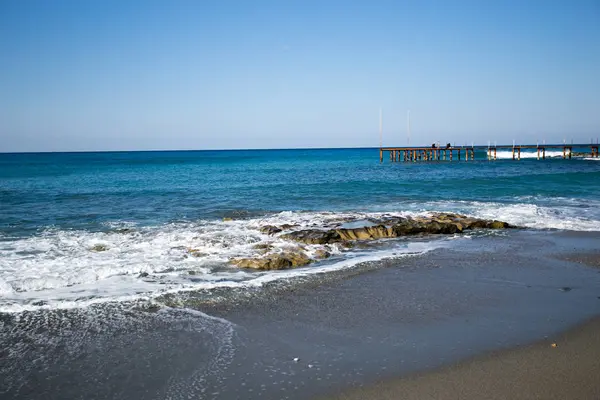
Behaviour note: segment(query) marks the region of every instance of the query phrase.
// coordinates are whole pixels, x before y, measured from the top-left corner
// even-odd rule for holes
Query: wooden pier
[[[497,160],[497,153],[498,149],[508,151],[512,151],[512,160],[521,160],[521,150],[533,149],[537,150],[537,160],[546,159],[546,149],[562,149],[563,159],[572,159],[573,148],[580,149],[585,149],[590,148],[592,158],[599,158],[599,144],[590,144],[582,145],[578,144],[546,145],[513,145],[490,146],[432,147],[380,147],[380,162],[383,162],[385,152],[389,152],[389,158],[391,162],[408,161],[412,162],[421,161],[446,161],[461,160],[461,158],[466,161],[475,160],[475,154],[476,150],[487,150],[487,160]]]

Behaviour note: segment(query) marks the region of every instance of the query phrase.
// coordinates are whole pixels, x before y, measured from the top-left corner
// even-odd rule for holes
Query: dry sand
[[[368,387],[351,390],[329,398],[338,400],[371,399],[506,399],[600,399],[600,317],[559,336],[542,341],[529,346],[497,352],[473,359],[435,371],[411,376],[395,380],[378,383]]]

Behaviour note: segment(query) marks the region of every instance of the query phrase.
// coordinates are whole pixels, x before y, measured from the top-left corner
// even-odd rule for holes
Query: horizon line
[[[15,154],[68,154],[91,153],[117,153],[150,152],[173,152],[228,151],[268,151],[291,150],[326,150],[365,149],[383,149],[400,147],[405,148],[429,148],[429,145],[419,146],[415,145],[411,146],[389,146],[367,146],[345,147],[294,147],[272,148],[234,148],[196,149],[173,149],[119,150],[69,150],[47,151],[0,151],[0,155]],[[475,147],[481,148],[533,146],[543,147],[546,146],[563,146],[584,147],[598,145],[598,143],[549,143],[541,144],[502,144],[498,145],[480,144],[468,144],[453,146],[454,148]]]

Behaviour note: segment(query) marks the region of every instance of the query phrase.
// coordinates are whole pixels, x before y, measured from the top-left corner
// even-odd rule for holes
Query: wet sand
[[[341,276],[328,282],[300,285],[265,299],[229,307],[218,315],[244,327],[247,338],[252,338],[252,345],[237,349],[236,358],[253,360],[251,372],[245,363],[229,367],[229,372],[243,381],[242,388],[226,387],[220,393],[223,398],[307,399],[346,393],[349,387],[369,387],[375,382],[396,382],[398,377],[433,370],[484,354],[527,346],[541,339],[556,337],[566,330],[600,314],[600,274],[598,270],[565,259],[582,253],[593,257],[600,254],[596,248],[600,235],[596,233],[577,233],[520,231],[501,236],[472,239],[418,257],[387,261],[387,267],[358,271],[352,276]],[[367,393],[360,392],[352,399],[373,398],[384,393],[380,386]],[[473,391],[475,398],[484,398],[481,385],[466,383]],[[391,392],[388,398],[403,399],[404,393]],[[266,384],[267,388],[255,398],[260,384]],[[590,374],[600,376],[600,368],[590,368]],[[488,369],[489,379],[494,380],[497,372]],[[527,364],[530,370],[535,367],[535,360]],[[554,379],[560,383],[562,378],[554,374]],[[415,398],[428,398],[426,393]]]
[[[377,400],[400,399],[408,400],[437,399],[459,399],[463,400],[476,399],[543,399],[547,400],[580,399],[600,399],[600,319],[597,318],[568,332],[525,347],[498,352],[459,363],[436,371],[378,383],[367,387],[348,391],[327,398],[334,400],[372,399]]]
[[[565,332],[553,334],[531,344],[490,352],[435,369],[388,379],[343,391],[323,398],[333,400],[372,399],[376,400],[399,399],[474,399],[600,399],[600,317],[595,317]],[[570,268],[573,264],[595,269],[600,268],[600,250],[598,233],[574,232],[553,232],[546,234],[538,245],[544,243],[541,258],[565,261],[564,268]],[[559,289],[565,292],[572,291],[572,287],[566,286]],[[537,250],[535,244],[524,253]],[[596,298],[600,302],[600,289]]]

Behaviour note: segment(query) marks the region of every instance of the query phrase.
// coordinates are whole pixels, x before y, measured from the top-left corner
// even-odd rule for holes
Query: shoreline
[[[586,321],[600,319],[600,293],[597,289],[600,276],[596,268],[590,268],[591,260],[600,255],[596,245],[600,233],[518,230],[504,236],[484,237],[458,242],[450,248],[437,249],[419,256],[389,262],[388,266],[372,269],[356,270],[349,276],[321,283],[295,286],[290,292],[277,293],[264,302],[246,303],[220,311],[216,314],[259,334],[263,351],[277,349],[283,353],[260,361],[259,365],[282,362],[287,371],[285,380],[275,383],[283,386],[280,398],[272,393],[258,398],[317,399],[344,399],[343,394],[350,399],[377,398],[382,392],[375,382],[395,382],[414,375],[429,374],[462,363],[533,346],[547,338],[560,337]],[[248,374],[261,383],[260,371]],[[393,391],[386,399],[405,398]],[[303,342],[325,347],[318,351]],[[573,258],[585,254],[585,263]],[[476,398],[488,398],[476,391]],[[463,399],[459,396],[442,398]],[[266,327],[255,327],[264,322]],[[212,315],[216,310],[206,309]],[[600,367],[594,370],[600,376]],[[252,358],[263,356],[253,353]],[[291,360],[298,356],[297,364]],[[429,398],[425,395],[414,398]]]
[[[362,387],[345,390],[338,394],[315,399],[343,400],[368,399],[380,400],[397,399],[409,400],[416,399],[543,399],[547,400],[572,399],[600,399],[600,315],[560,334],[543,339],[528,345],[490,352],[433,370],[412,374],[394,379],[385,380]]]
[[[383,393],[377,382],[390,384],[402,377],[425,375],[470,360],[479,360],[487,354],[524,348],[544,337],[559,337],[563,331],[600,315],[600,270],[586,266],[600,254],[597,248],[600,232],[560,232],[517,230],[504,234],[456,240],[449,246],[411,257],[385,259],[353,268],[262,287],[239,296],[227,291],[216,292],[216,299],[190,298],[188,304],[142,308],[126,304],[105,304],[87,308],[24,313],[0,318],[0,341],[9,344],[0,359],[0,397],[16,399],[26,398],[64,399],[93,397],[98,399],[177,398],[234,399],[277,399],[300,400],[352,395],[352,391],[373,389],[373,397]],[[563,259],[586,253],[586,264]]]

